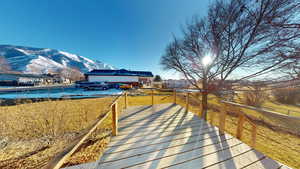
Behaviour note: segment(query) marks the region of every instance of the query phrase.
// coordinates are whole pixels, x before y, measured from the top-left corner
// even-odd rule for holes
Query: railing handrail
[[[252,138],[251,143],[254,148],[256,144],[257,127],[257,125],[244,113],[240,113],[239,111],[239,115],[237,127],[237,137],[238,139],[242,139],[243,130],[244,126],[244,122],[246,121],[251,125],[252,129]],[[221,102],[226,104],[230,104],[232,105],[250,109],[255,110],[254,107],[249,106],[236,103],[228,101],[226,101],[222,100]],[[224,120],[223,118],[222,120]]]
[[[220,102],[224,103],[229,104],[243,108],[244,108],[248,109],[262,112],[266,113],[273,114],[284,117],[288,118],[299,119],[300,121],[300,117],[292,116],[291,116],[277,112],[264,109],[265,108],[260,108],[246,105],[234,102],[232,102],[223,100]]]
[[[109,105],[110,109],[103,115],[99,116],[91,126],[85,129],[83,133],[76,137],[74,141],[62,151],[55,156],[44,168],[47,169],[59,169],[64,163],[79,147],[91,134],[92,132],[96,130],[96,129],[109,115],[112,112],[111,107],[112,107],[119,101],[120,97],[127,93],[126,92],[122,92],[118,97],[114,99],[114,101]]]

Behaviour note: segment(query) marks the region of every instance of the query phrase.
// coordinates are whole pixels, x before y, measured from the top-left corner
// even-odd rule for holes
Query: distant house
[[[183,79],[176,80],[174,79],[167,79],[169,80],[164,80],[163,83],[164,87],[167,88],[188,88],[190,85],[191,84],[187,81],[189,80]]]
[[[115,70],[110,70],[104,69],[106,70],[93,70],[85,74],[86,79],[90,82],[99,82],[118,83],[122,83],[131,84],[135,86],[142,85],[147,86],[151,86],[153,78],[153,76],[152,72],[146,71],[130,71],[125,69]]]
[[[29,86],[45,84],[59,83],[61,81],[58,77],[51,75],[41,75],[31,74],[13,73],[0,73],[0,85],[5,86]]]

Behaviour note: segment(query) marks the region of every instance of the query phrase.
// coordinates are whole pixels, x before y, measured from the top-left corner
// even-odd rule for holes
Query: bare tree
[[[65,68],[61,70],[60,73],[60,74],[63,78],[68,79],[72,81],[76,81],[81,80],[85,77],[84,76],[78,69],[74,68]]]
[[[283,78],[288,79],[300,80],[300,63],[298,63],[300,62],[296,63],[286,66],[285,69],[282,70],[282,73],[286,75],[286,76]]]
[[[3,56],[0,56],[0,72],[6,72],[10,71],[10,67],[6,60]]]
[[[167,47],[165,53],[160,60],[165,69],[172,69],[182,73],[194,87],[202,89],[202,118],[207,119],[207,96],[210,92],[210,86],[218,82],[218,90],[222,90],[222,86],[226,80],[230,80],[239,81],[254,78],[264,77],[271,74],[274,78],[279,75],[275,73],[289,66],[299,63],[299,59],[300,33],[300,23],[299,19],[300,3],[298,0],[217,0],[209,6],[207,17],[194,17],[191,22],[187,23],[183,31],[183,38],[175,38]]]
[[[250,86],[247,87],[253,89],[244,92],[243,96],[244,96],[242,101],[246,104],[251,106],[260,107],[263,105],[268,98],[267,92],[262,89],[266,86],[258,84],[257,84]]]

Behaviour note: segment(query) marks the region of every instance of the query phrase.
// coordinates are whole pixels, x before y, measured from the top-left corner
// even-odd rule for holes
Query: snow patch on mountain
[[[29,55],[31,54],[26,51],[22,49],[17,48],[15,49],[21,52],[25,54],[23,55]]]
[[[54,61],[50,59],[43,56],[38,56],[38,58],[31,60],[30,64],[26,65],[26,70],[22,72],[27,73],[33,73],[40,74],[40,73],[44,74],[56,72],[61,69],[65,68],[65,66]]]
[[[78,70],[84,73],[90,71],[94,69],[115,69],[114,67],[108,64],[103,63],[100,61],[95,61],[82,56],[63,51],[53,49],[45,48],[37,48],[20,46],[6,45],[0,45],[0,56],[4,57],[10,66],[13,71],[17,71],[27,73],[32,73],[37,74],[58,72],[65,68],[73,68]]]
[[[59,51],[59,53],[68,57],[73,60],[80,62],[80,60],[77,55],[68,53],[69,52]]]

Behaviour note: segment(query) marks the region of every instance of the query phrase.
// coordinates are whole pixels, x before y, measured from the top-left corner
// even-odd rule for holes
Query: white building
[[[169,80],[164,80],[164,82],[163,82],[165,87],[168,88],[188,88],[190,85],[188,81],[184,79],[177,80],[171,79],[167,79]]]
[[[122,83],[131,84],[135,86],[144,85],[149,86],[152,84],[153,76],[152,72],[144,71],[130,71],[123,69],[119,69],[121,70],[93,70],[90,72],[85,74],[86,78],[89,82],[99,82],[118,83]]]

